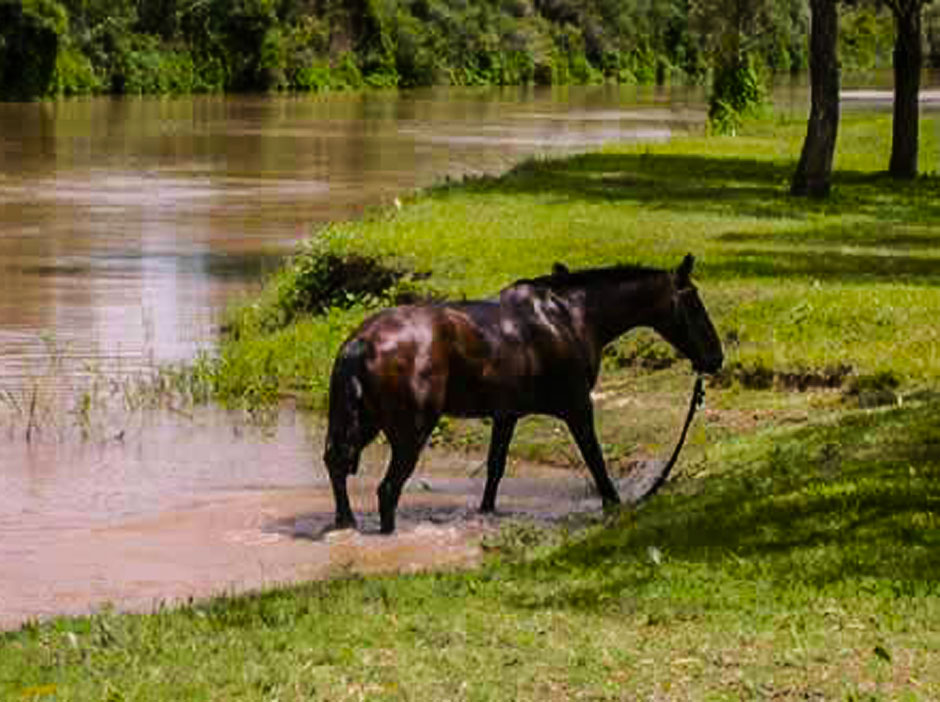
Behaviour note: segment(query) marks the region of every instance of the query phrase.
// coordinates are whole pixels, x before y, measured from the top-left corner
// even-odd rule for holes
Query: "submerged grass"
[[[164,365],[145,370],[125,372],[106,371],[74,355],[52,335],[43,335],[45,365],[20,377],[0,380],[0,435],[11,441],[23,441],[27,443],[62,443],[68,441],[106,442],[124,435],[129,426],[148,410],[165,409],[185,416],[194,405],[207,402],[212,396],[214,385],[208,360],[189,365]]]

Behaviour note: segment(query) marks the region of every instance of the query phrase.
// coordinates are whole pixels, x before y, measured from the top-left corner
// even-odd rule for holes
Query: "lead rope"
[[[667,479],[678,457],[685,440],[690,425],[697,409],[704,406],[705,393],[704,388],[704,378],[700,373],[696,378],[685,422],[677,444],[664,470],[643,497],[637,503],[644,501],[657,492]]]

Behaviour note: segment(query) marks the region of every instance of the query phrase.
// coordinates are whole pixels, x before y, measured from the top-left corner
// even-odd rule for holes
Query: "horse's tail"
[[[351,473],[356,472],[358,455],[367,439],[363,435],[363,375],[369,350],[368,343],[361,339],[354,339],[343,346],[334,364],[331,376],[329,394],[328,427],[324,457],[327,466],[331,471],[343,467]]]

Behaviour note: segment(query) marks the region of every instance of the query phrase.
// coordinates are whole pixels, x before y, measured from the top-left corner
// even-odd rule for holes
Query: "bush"
[[[121,47],[115,57],[110,81],[113,90],[118,93],[135,94],[191,93],[197,90],[196,70],[192,56],[186,51],[163,50],[155,37],[144,35],[134,35]]]
[[[839,55],[843,68],[862,71],[891,66],[893,45],[893,20],[889,11],[882,12],[870,7],[844,8],[840,16],[839,47]]]
[[[285,326],[300,316],[308,314],[321,314],[332,308],[348,308],[377,299],[407,275],[404,271],[387,266],[374,257],[355,254],[341,255],[313,247],[296,256],[274,284],[275,296],[271,311],[262,322],[263,326],[271,330]]]
[[[347,52],[341,55],[336,66],[331,70],[330,87],[341,90],[346,89],[357,89],[362,87],[364,83],[362,75],[352,52]]]
[[[764,91],[759,73],[750,56],[744,55],[732,59],[718,66],[709,100],[708,118],[711,129],[717,134],[733,134],[737,132],[743,118],[756,112],[764,102]]]
[[[330,68],[327,63],[316,63],[311,65],[303,66],[294,69],[290,77],[290,83],[292,88],[299,90],[316,92],[329,89],[331,86],[331,79]]]
[[[16,3],[0,2],[0,93],[19,99],[27,99],[54,93],[56,65],[60,44],[65,41],[68,23],[66,11],[61,5],[53,0],[25,0]]]
[[[88,57],[78,50],[69,47],[60,50],[56,58],[55,72],[52,81],[52,88],[50,92],[57,95],[80,95],[101,92],[106,88],[105,83],[95,71]]]

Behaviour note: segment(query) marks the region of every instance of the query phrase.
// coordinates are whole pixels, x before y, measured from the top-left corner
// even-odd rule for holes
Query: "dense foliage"
[[[728,16],[720,0],[358,0],[0,0],[0,97],[12,98],[102,92],[123,94],[225,91],[308,90],[448,84],[590,83],[604,80],[645,83],[703,79],[711,67],[715,37],[727,36]],[[742,26],[752,64],[763,70],[798,70],[807,67],[806,35],[809,19],[804,0],[764,0],[754,22]],[[890,58],[891,16],[862,4],[845,10],[847,66],[887,65]]]

